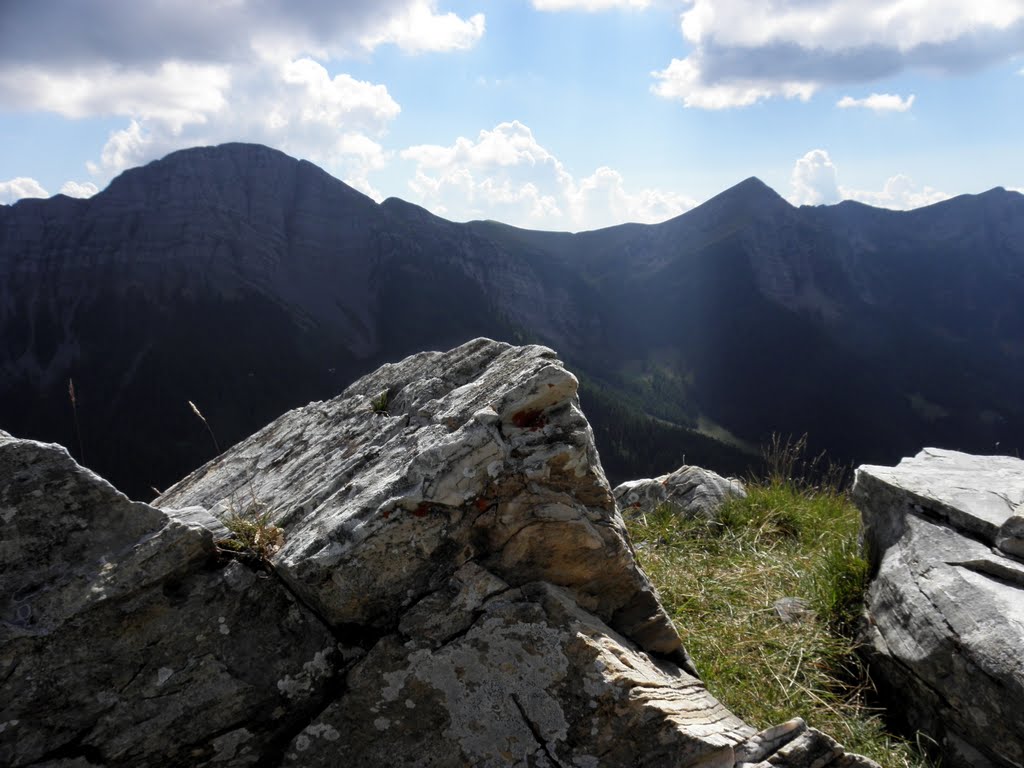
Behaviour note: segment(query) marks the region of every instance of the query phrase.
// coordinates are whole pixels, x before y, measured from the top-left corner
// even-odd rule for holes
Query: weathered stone
[[[795,718],[782,724],[765,730],[749,738],[736,748],[737,768],[806,768],[821,766],[833,768],[880,768],[875,762],[862,756],[846,753],[843,747],[830,737],[816,729],[808,728],[802,718]]]
[[[1013,515],[1024,500],[1024,461],[1007,457],[981,457],[928,448],[894,468],[865,466],[858,470],[853,495],[865,521],[865,537],[875,575],[868,594],[869,625],[866,632],[873,675],[896,698],[912,727],[920,729],[941,745],[944,766],[1021,766],[1024,756],[1024,563],[994,546],[1014,533]]]
[[[155,765],[364,766],[633,766],[735,768],[738,748],[755,733],[711,696],[697,677],[673,627],[635,558],[576,397],[576,381],[548,349],[476,340],[449,352],[417,355],[356,381],[341,397],[287,414],[173,487],[153,506],[133,503],[71,460],[62,448],[1,437],[0,450],[1,587],[10,595],[0,647],[0,761],[15,766]],[[224,519],[256,508],[284,530],[284,544],[269,563],[230,559],[216,544]],[[744,752],[768,761],[792,748],[789,727]],[[819,748],[784,764],[804,767],[821,764]]]
[[[995,540],[996,547],[1006,554],[1020,558],[1024,558],[1024,514],[1014,514],[1007,518],[1000,527]]]
[[[294,410],[172,487],[154,503],[162,507],[202,506],[221,513],[257,500],[286,531],[286,544],[274,558],[275,570],[319,613],[334,625],[359,624],[390,631],[410,605],[442,586],[461,565],[472,560],[513,585],[542,579],[570,589],[581,605],[647,650],[685,662],[679,638],[634,557],[601,466],[590,429],[576,399],[577,381],[547,347],[518,347],[479,338],[447,353],[423,353],[384,367],[353,384],[338,399]],[[387,392],[387,415],[374,413],[372,403]]]
[[[0,431],[0,671],[0,764],[7,766],[38,764],[69,767],[90,765],[249,766],[297,730],[296,722],[319,708],[335,671],[336,642],[332,634],[274,578],[220,557],[210,531],[175,514],[130,501],[97,476],[77,466],[62,447],[18,440]]]
[[[719,506],[730,497],[745,497],[746,493],[742,483],[734,478],[724,478],[712,471],[693,466],[684,465],[673,472],[656,478],[628,481],[616,487],[613,492],[616,502],[624,515],[648,514],[663,504],[670,504],[680,515],[693,518],[716,519]]]
[[[566,590],[541,581],[517,587],[500,589],[450,628],[466,627],[442,639],[435,632],[430,610],[405,623],[400,633],[383,639],[349,675],[346,697],[327,709],[288,749],[288,765],[314,767],[335,765],[337,751],[360,756],[360,766],[422,765],[593,765],[667,766],[704,764],[733,765],[733,745],[751,730],[708,695],[699,681],[670,662],[653,659],[577,604]],[[472,583],[483,574],[476,568],[467,578],[459,574],[459,596],[469,591],[476,597],[498,586],[488,574],[480,586]],[[339,734],[334,742],[314,737],[319,733]]]

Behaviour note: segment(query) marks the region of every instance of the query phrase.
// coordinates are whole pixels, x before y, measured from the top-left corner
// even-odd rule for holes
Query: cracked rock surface
[[[1024,461],[1010,457],[974,456],[946,450],[928,449],[894,467],[864,466],[858,469],[853,495],[864,519],[866,538],[875,575],[868,594],[869,625],[866,633],[873,676],[888,689],[912,727],[922,730],[940,745],[944,766],[1019,766],[1024,764],[1024,563],[1020,556],[1021,513],[1024,509]]]
[[[577,382],[549,349],[476,340],[445,353],[424,353],[382,368],[353,384],[337,398],[290,412],[175,485],[151,505],[135,503],[73,462],[64,449],[0,435],[0,585],[6,598],[0,642],[0,764],[16,766],[240,765],[266,766],[699,766],[733,768],[738,765],[872,766],[799,721],[757,734],[706,692],[632,550],[576,395]],[[214,542],[226,535],[222,522],[255,506],[284,530],[284,544],[268,564],[229,557]]]

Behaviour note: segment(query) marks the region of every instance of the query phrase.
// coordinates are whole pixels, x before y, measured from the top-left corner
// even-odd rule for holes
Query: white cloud
[[[719,45],[754,47],[777,43],[793,43],[804,48],[821,47],[835,52],[867,46],[880,46],[901,51],[912,50],[924,44],[940,44],[952,42],[979,31],[997,32],[1010,29],[1024,19],[1024,4],[1018,0],[975,0],[970,3],[954,0],[880,0],[866,4],[861,0],[823,0],[816,2],[793,0],[765,3],[758,0],[696,0],[682,16],[682,28],[686,37],[696,43],[712,39]]]
[[[34,179],[26,177],[18,177],[5,181],[0,181],[0,204],[10,204],[24,198],[44,198],[49,197],[49,193]]]
[[[78,182],[70,180],[63,184],[58,193],[71,197],[80,198],[88,198],[98,193],[99,189],[96,185],[90,182]]]
[[[944,73],[959,73],[985,67],[1024,52],[1024,0],[980,0],[966,4],[958,0],[878,0],[867,5],[861,0],[778,0],[769,4],[756,0],[693,0],[681,17],[681,33],[694,50],[684,59],[675,59],[663,70],[652,73],[657,81],[652,88],[658,95],[700,108],[741,107],[772,97],[806,98],[825,85],[873,81],[912,68]]]
[[[419,1],[413,3],[402,13],[392,18],[381,28],[363,37],[360,43],[369,50],[386,43],[391,43],[410,53],[420,53],[428,51],[440,51],[463,50],[471,48],[483,37],[485,30],[485,15],[477,13],[465,21],[453,13],[437,14],[434,2]]]
[[[589,12],[602,11],[619,8],[643,10],[652,4],[652,0],[532,0],[532,5],[536,10],[547,11],[581,10]]]
[[[880,192],[843,188],[843,197],[878,207],[902,210],[908,210],[933,204],[950,198],[950,195],[928,186],[917,185],[909,176],[898,174],[887,180]]]
[[[87,4],[63,3],[65,7],[54,13],[53,2],[7,3],[4,8],[4,22],[0,27],[0,68],[23,64],[62,72],[116,62],[130,68],[150,69],[166,61],[187,61],[195,63],[239,63],[250,59],[254,50],[273,51],[277,57],[297,58],[307,54],[323,59],[371,46],[395,44],[410,52],[445,50],[474,44],[483,33],[484,17],[480,13],[467,20],[437,10],[437,0],[226,0],[197,3],[193,0],[134,0],[130,4],[109,2]]]
[[[773,83],[753,78],[734,78],[726,82],[716,83],[705,82],[698,57],[694,55],[685,59],[673,59],[666,69],[651,73],[659,82],[652,86],[652,91],[661,97],[682,101],[685,106],[711,110],[748,106],[760,101],[778,96],[806,101],[814,94],[818,87],[814,82],[785,81]]]
[[[466,18],[437,10],[437,0],[232,0],[196,4],[188,0],[139,0],[129,4],[101,3],[87,9],[71,3],[64,14],[45,10],[46,3],[19,3],[4,11],[0,32],[0,101],[7,109],[52,112],[69,118],[124,117],[126,125],[113,133],[88,169],[101,185],[117,172],[187,146],[242,140],[265,143],[317,163],[366,192],[377,196],[368,176],[389,161],[380,140],[401,110],[384,85],[361,81],[343,72],[328,72],[322,61],[341,52],[364,56],[378,46],[394,45],[409,53],[464,49],[475,45],[485,33],[485,16],[479,13]]]
[[[840,99],[837,103],[838,108],[864,108],[879,112],[904,112],[909,111],[917,97],[912,93],[907,99],[895,94],[881,94],[873,93],[867,97],[856,99],[848,95]]]
[[[791,177],[792,191],[789,200],[795,205],[812,205],[829,204],[844,200],[854,200],[877,207],[905,210],[921,207],[948,199],[950,195],[928,186],[920,186],[909,177],[902,174],[894,175],[887,180],[880,191],[854,189],[840,185],[838,181],[838,170],[827,151],[815,148],[796,161]]]
[[[607,226],[628,221],[653,222],[667,219],[694,206],[695,201],[677,194],[653,189],[630,190],[620,172],[603,166],[582,179],[576,179],[560,160],[538,142],[529,127],[517,121],[498,124],[493,130],[481,130],[476,140],[460,137],[451,146],[421,145],[402,150],[401,157],[416,164],[415,173],[409,185],[415,200],[439,214],[458,220],[489,218],[525,227],[577,230]]]
[[[167,61],[150,71],[129,70],[113,65],[102,65],[93,69],[67,72],[24,68],[0,69],[0,94],[4,94],[8,108],[50,111],[71,118],[126,115],[155,119],[168,123],[177,131],[189,123],[205,122],[209,115],[226,106],[225,93],[231,84],[231,72],[227,66]]]
[[[816,149],[810,151],[797,160],[791,175],[792,193],[789,200],[795,205],[814,205],[834,203],[841,199],[837,182],[837,170],[826,150]]]
[[[218,103],[210,102],[206,111],[200,110],[186,123],[165,115],[132,117],[126,127],[113,133],[102,149],[98,161],[89,164],[89,170],[102,182],[119,172],[187,146],[221,143],[240,139],[267,144],[319,164],[368,194],[379,198],[368,177],[386,163],[387,154],[378,141],[401,110],[384,85],[360,81],[344,73],[332,76],[323,65],[309,58],[281,62],[263,61],[257,66],[234,72]]]

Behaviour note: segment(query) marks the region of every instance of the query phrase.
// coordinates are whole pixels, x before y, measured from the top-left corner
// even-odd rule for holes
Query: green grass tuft
[[[877,710],[868,705],[869,684],[852,639],[867,582],[867,565],[858,549],[859,514],[846,495],[828,483],[818,487],[785,476],[794,466],[774,466],[767,481],[747,483],[748,498],[728,500],[717,522],[682,519],[666,506],[628,524],[641,563],[650,576],[709,690],[735,713],[759,729],[799,716],[841,742],[848,750],[869,756],[886,768],[928,766],[920,750],[888,733]],[[774,602],[782,597],[801,597],[814,612],[793,623],[785,623],[775,614]]]
[[[235,538],[219,540],[216,544],[222,549],[237,553],[249,553],[264,565],[269,565],[271,557],[283,546],[284,540],[283,529],[271,523],[271,513],[263,509],[263,505],[254,498],[251,504],[246,509],[237,509],[233,503],[231,512],[223,522]]]

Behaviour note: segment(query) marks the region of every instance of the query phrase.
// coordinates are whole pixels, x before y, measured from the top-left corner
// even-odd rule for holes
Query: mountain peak
[[[772,188],[755,176],[752,176],[727,189],[712,199],[726,198],[733,202],[752,202],[759,201],[771,204],[784,203],[789,206],[788,202]]]
[[[773,215],[785,210],[792,210],[793,206],[757,177],[752,176],[727,189],[677,218],[692,218],[693,214],[718,215],[726,212],[737,213],[742,212],[749,215]]]

